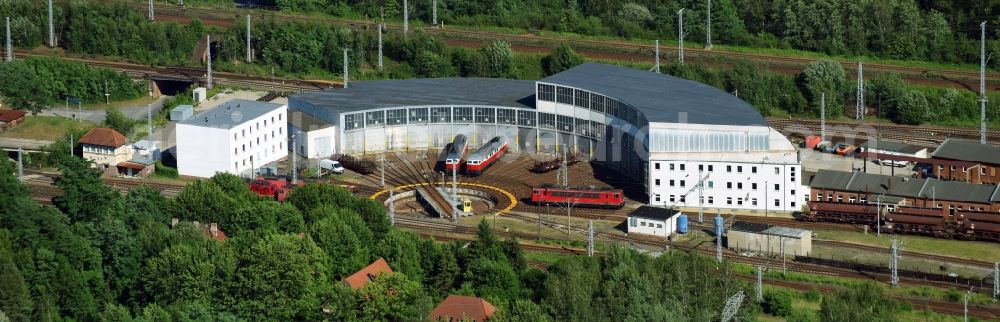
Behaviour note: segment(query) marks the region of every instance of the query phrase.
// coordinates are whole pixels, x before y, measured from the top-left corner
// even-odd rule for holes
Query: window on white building
[[[726,183],[727,185],[727,189],[732,189],[732,182],[728,182]]]
[[[753,173],[757,173],[757,168],[758,167],[754,166],[752,167],[751,168],[751,172]]]
[[[662,224],[657,224],[657,227],[655,228],[663,228]]]
[[[737,171],[738,173],[742,173],[742,166],[737,166]]]
[[[757,190],[757,183],[751,183],[751,189],[753,190]]]
[[[731,165],[727,165],[726,167],[727,171],[726,169],[727,172],[732,172],[732,167]]]
[[[685,171],[685,164],[680,164],[679,167],[681,171]]]
[[[674,169],[675,171],[675,165],[672,163],[670,163],[669,166],[669,170],[673,171]]]
[[[661,163],[657,162],[655,163],[654,164],[654,169],[656,170],[660,170],[660,164]]]
[[[774,206],[776,207],[780,207],[780,200],[778,199],[774,199]]]
[[[714,200],[713,196],[708,196],[708,203],[710,204],[714,204]]]
[[[246,150],[246,145],[244,145],[246,144],[242,145],[242,151],[245,152]]]
[[[234,162],[234,170],[238,168],[239,166],[239,162]]]
[[[234,148],[234,156],[237,155],[238,155],[239,150],[237,149],[239,148]]]
[[[780,189],[780,184],[775,184],[774,186],[774,190],[777,191],[781,190]]]
[[[704,169],[704,165],[699,164],[698,167],[698,171],[703,171]]]
[[[673,179],[669,180],[669,185],[670,187],[674,187],[675,185],[675,180],[671,180]]]
[[[796,202],[792,201],[791,203],[790,201],[790,206],[791,208],[795,208],[796,206]]]
[[[751,201],[751,205],[753,206],[757,206],[758,203],[757,198],[752,198]]]
[[[727,197],[727,205],[732,205],[732,197]]]
[[[675,195],[669,195],[669,202],[673,203],[674,201],[675,203]]]
[[[714,186],[714,182],[712,181],[708,181],[707,187],[710,189],[712,189]]]
[[[658,186],[656,187],[660,186],[660,179],[655,179],[654,182],[655,182],[655,186]]]
[[[708,165],[708,171],[710,172],[714,171],[714,166],[712,165]]]
[[[686,195],[680,195],[679,198],[680,203],[686,203]]]
[[[742,206],[743,204],[743,198],[737,198],[737,205]]]
[[[684,187],[686,186],[685,181],[686,180],[680,180],[680,187]]]
[[[796,192],[796,190],[792,189],[794,190],[790,190],[790,194],[794,196]]]
[[[660,202],[661,201],[660,194],[654,194],[654,199],[656,202]]]
[[[738,190],[742,190],[742,182],[738,182],[737,184],[737,188]]]

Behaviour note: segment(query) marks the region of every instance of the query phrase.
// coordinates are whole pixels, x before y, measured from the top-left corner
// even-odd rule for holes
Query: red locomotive
[[[506,152],[509,147],[506,139],[498,136],[493,138],[474,153],[470,154],[466,162],[465,168],[465,172],[470,175],[479,175],[494,163],[502,155]]]
[[[918,234],[943,238],[970,239],[1000,241],[1000,213],[954,210],[954,209],[896,206],[889,208],[883,206],[882,217],[877,221],[892,233]],[[809,202],[810,212],[802,216],[803,220],[872,225],[876,224],[878,210],[874,204],[860,203],[844,203],[814,201]]]
[[[292,189],[298,186],[303,186],[302,182],[294,184],[288,180],[281,178],[275,179],[257,178],[249,182],[249,189],[260,196],[271,197],[280,202],[283,202]]]
[[[565,188],[544,187],[533,188],[531,199],[532,203],[539,204],[563,204],[568,203],[583,207],[610,208],[622,208],[624,201],[622,189],[602,188],[592,188],[588,187],[580,188],[575,188],[571,187]]]

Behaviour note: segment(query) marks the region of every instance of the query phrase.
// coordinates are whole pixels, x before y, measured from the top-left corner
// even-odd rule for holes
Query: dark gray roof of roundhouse
[[[485,105],[534,108],[534,81],[500,79],[478,78],[431,78],[424,79],[361,81],[350,82],[347,89],[337,89],[294,95],[292,101],[298,100],[339,113],[346,113],[364,110],[408,106],[435,105]]]
[[[560,84],[597,92],[618,99],[639,109],[650,122],[679,123],[679,112],[687,112],[687,123],[723,125],[753,125],[766,126],[767,124],[762,115],[751,105],[733,95],[708,85],[663,74],[605,64],[591,63],[584,64],[546,78],[541,82]]]

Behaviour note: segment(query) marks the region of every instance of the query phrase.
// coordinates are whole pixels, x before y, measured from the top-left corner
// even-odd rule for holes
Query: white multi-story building
[[[244,100],[231,100],[178,123],[176,129],[176,156],[179,175],[199,177],[210,177],[220,171],[244,176],[252,174],[253,170],[266,166],[287,156],[287,105]]]
[[[413,149],[439,149],[449,143],[456,134],[462,134],[469,138],[470,148],[475,148],[496,136],[505,136],[511,143],[509,156],[521,153],[574,153],[643,183],[649,205],[683,208],[699,207],[697,186],[700,178],[705,178],[700,205],[707,208],[790,211],[800,210],[805,192],[800,188],[801,168],[798,154],[787,138],[769,127],[765,119],[753,106],[728,93],[707,85],[667,75],[603,64],[586,63],[537,81],[472,78],[450,78],[354,82],[350,88],[294,95],[289,98],[289,106],[332,125],[335,132],[334,153],[362,154]]]

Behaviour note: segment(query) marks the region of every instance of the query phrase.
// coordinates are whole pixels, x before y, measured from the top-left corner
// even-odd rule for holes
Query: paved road
[[[15,150],[20,147],[26,150],[39,150],[43,147],[53,143],[53,141],[41,140],[26,139],[16,138],[0,138],[0,149],[9,150]]]
[[[55,116],[60,116],[70,118],[78,117],[84,120],[99,124],[105,120],[107,112],[103,109],[89,110],[82,110],[71,108],[68,110],[64,107],[52,107],[41,112],[38,115]],[[170,96],[163,96],[148,105],[140,106],[135,106],[120,108],[123,113],[130,118],[137,120],[145,120],[147,115],[147,110],[151,107],[154,115],[158,113],[163,107],[165,100]]]

